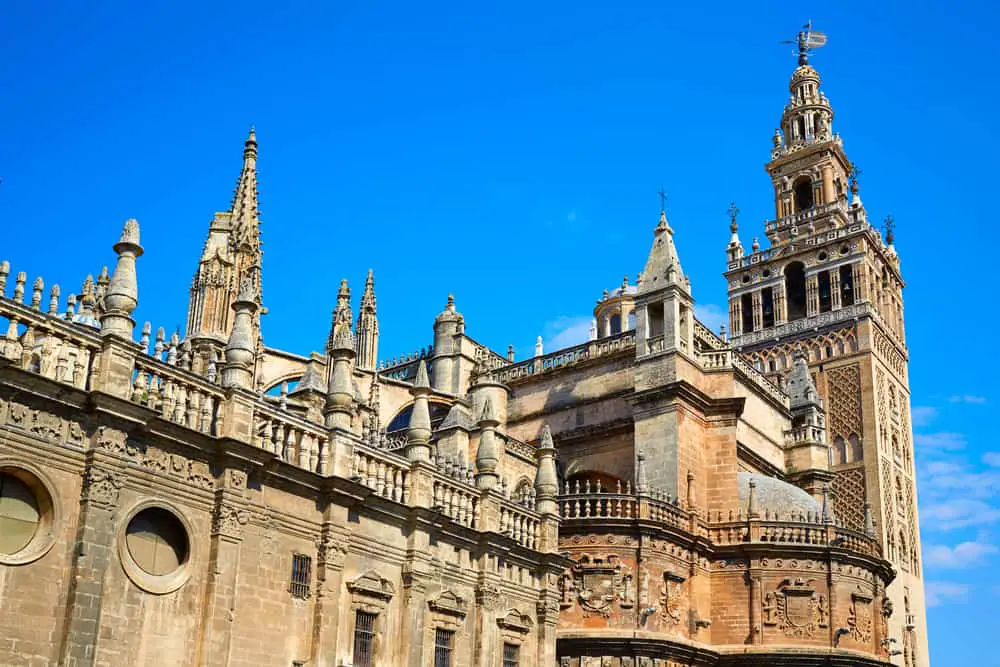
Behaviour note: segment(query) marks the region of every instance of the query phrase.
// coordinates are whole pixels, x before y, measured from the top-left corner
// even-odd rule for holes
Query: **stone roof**
[[[758,499],[758,509],[762,514],[766,511],[773,515],[777,514],[782,518],[790,514],[820,514],[822,509],[819,503],[806,491],[798,487],[778,479],[761,474],[741,471],[737,473],[740,508],[747,509],[749,498],[749,486],[751,478],[755,482]]]

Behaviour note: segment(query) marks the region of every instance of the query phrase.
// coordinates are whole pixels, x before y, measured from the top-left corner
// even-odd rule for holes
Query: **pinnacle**
[[[490,422],[495,421],[495,416],[491,400],[485,397],[479,420],[479,423]]]
[[[415,388],[424,389],[429,389],[430,385],[425,361],[421,360],[419,363],[417,372],[413,387]]]
[[[544,424],[542,428],[540,438],[539,449],[550,449],[554,448],[553,437],[552,439],[551,430],[548,424]]]

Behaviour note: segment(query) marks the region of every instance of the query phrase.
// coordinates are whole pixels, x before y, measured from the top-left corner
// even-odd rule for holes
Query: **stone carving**
[[[50,440],[60,440],[62,436],[62,420],[56,415],[43,411],[35,410],[33,414],[33,421],[30,430],[35,434],[43,438]]]
[[[389,601],[395,595],[395,588],[390,581],[384,578],[372,571],[368,571],[347,584],[348,590],[353,594],[385,601]]]
[[[468,605],[465,599],[459,596],[452,591],[448,590],[443,592],[436,598],[428,601],[428,606],[431,611],[460,618],[464,618],[467,614]]]
[[[235,539],[242,539],[244,526],[250,521],[250,515],[247,510],[229,505],[221,504],[217,509],[213,517],[212,530],[212,535],[219,535]]]
[[[574,604],[574,596],[575,588],[573,575],[569,573],[564,573],[559,579],[558,584],[558,588],[560,595],[560,600],[559,604],[561,609],[566,609],[570,607]]]
[[[244,470],[236,470],[230,469],[228,472],[229,482],[230,486],[235,489],[246,489],[248,476]]]
[[[476,601],[484,610],[491,611],[496,609],[500,606],[501,598],[501,592],[498,586],[490,584],[482,584],[476,587]]]
[[[660,610],[664,621],[671,625],[679,625],[682,618],[682,610],[686,602],[684,586],[685,577],[668,571],[663,573],[664,584],[660,589]]]
[[[8,424],[24,428],[29,412],[29,408],[26,406],[16,401],[12,401],[10,404],[8,418]]]
[[[574,578],[574,588],[577,592],[577,597],[585,616],[599,615],[606,618],[610,616],[613,602],[618,599],[622,608],[631,608],[634,604],[634,588],[631,575],[625,572],[624,568],[615,555],[610,555],[605,559],[583,557],[573,566]]]
[[[187,481],[196,486],[206,489],[214,489],[214,478],[211,473],[209,466],[205,461],[188,461],[187,468]]]
[[[349,550],[345,536],[336,535],[332,532],[327,531],[322,534],[316,543],[319,562],[329,565],[338,566],[342,566]]]
[[[87,502],[93,505],[106,508],[113,508],[118,504],[119,492],[124,483],[124,475],[107,469],[96,467],[91,467],[83,475],[82,498]]]
[[[873,597],[858,590],[851,594],[852,603],[848,613],[847,626],[849,628],[851,637],[857,641],[864,644],[871,642],[872,638],[873,617],[872,608]]]
[[[81,423],[74,421],[69,421],[67,440],[70,444],[82,445],[86,436],[85,429]]]
[[[814,581],[797,578],[793,580],[787,579],[781,582],[776,591],[765,594],[762,607],[764,625],[777,627],[787,636],[813,638],[819,628],[826,628],[829,624],[829,611],[826,598],[817,594],[814,587]]]
[[[530,630],[532,626],[532,621],[529,615],[521,613],[517,608],[509,610],[504,616],[497,618],[497,623],[500,629],[520,634],[527,634]]]
[[[125,454],[127,447],[127,440],[125,432],[106,426],[101,425],[97,430],[96,435],[96,442],[97,448],[118,454]]]

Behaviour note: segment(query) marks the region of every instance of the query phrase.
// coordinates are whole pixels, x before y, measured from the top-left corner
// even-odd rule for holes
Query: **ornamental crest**
[[[859,590],[852,593],[852,604],[848,615],[847,624],[852,638],[861,643],[867,644],[871,641],[873,622],[872,604],[873,598]]]
[[[824,596],[817,596],[813,579],[807,580],[796,578],[783,580],[775,592],[768,592],[764,597],[762,609],[764,625],[777,626],[786,636],[812,638],[819,628],[828,627],[829,621],[827,602]]]
[[[606,618],[610,616],[613,602],[618,599],[622,607],[630,607],[634,605],[634,588],[631,575],[627,574],[616,556],[610,554],[606,559],[596,558],[592,559],[585,555],[573,568],[575,581],[574,586],[581,607],[585,616],[598,615]]]
[[[682,609],[684,602],[684,577],[672,572],[667,571],[663,573],[664,583],[660,590],[660,606],[663,618],[668,623],[672,625],[679,625],[682,618]]]

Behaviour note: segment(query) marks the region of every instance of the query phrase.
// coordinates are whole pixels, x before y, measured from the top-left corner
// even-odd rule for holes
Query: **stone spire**
[[[347,279],[342,279],[338,293],[336,306],[333,312],[331,328],[327,343],[327,352],[329,353],[338,345],[343,346],[348,344],[353,351],[353,335],[351,331],[352,321],[352,314],[350,302],[350,290]]]
[[[235,318],[231,334],[225,349],[226,364],[223,370],[222,383],[224,387],[236,387],[249,390],[252,386],[256,347],[253,328],[253,317],[258,308],[252,283],[249,278],[245,278],[232,308],[235,312]]]
[[[499,477],[496,471],[499,461],[499,445],[496,438],[495,430],[499,423],[494,414],[491,400],[487,397],[483,403],[481,414],[478,421],[478,425],[480,429],[480,438],[475,460],[476,470],[475,480],[477,488],[484,490],[494,489],[499,481]]]
[[[244,146],[243,163],[230,209],[216,214],[211,222],[201,258],[191,285],[186,334],[192,349],[192,370],[203,374],[209,360],[215,358],[229,338],[235,315],[232,307],[246,278],[250,281],[254,301],[259,305],[263,303],[261,279],[262,257],[256,171],[257,145],[255,134],[252,128]],[[255,349],[260,343],[260,316],[265,310],[260,306],[253,316],[252,325]]]
[[[786,383],[786,390],[790,397],[790,407],[794,410],[808,406],[820,407],[820,399],[807,364],[806,355],[800,348],[794,352],[794,365]]]
[[[105,290],[101,320],[101,335],[117,335],[131,340],[135,323],[131,316],[138,303],[137,281],[135,265],[136,259],[144,253],[140,243],[138,222],[134,219],[129,219],[125,223],[120,239],[112,248],[119,256],[112,276]]]
[[[362,369],[374,370],[377,363],[379,328],[376,310],[376,301],[373,271],[369,269],[359,311],[356,328],[356,338],[357,366]]]
[[[686,289],[686,284],[678,255],[673,240],[673,231],[668,222],[664,211],[661,210],[660,220],[654,231],[654,241],[642,274],[642,280],[638,289],[642,292],[651,292],[673,284],[678,285]]]
[[[558,515],[558,506],[557,502],[558,490],[558,479],[555,460],[556,456],[556,451],[549,426],[545,424],[542,429],[538,447],[536,451],[537,465],[534,487],[536,494],[536,510],[541,514],[553,514]]]
[[[408,459],[415,462],[430,462],[430,450],[431,424],[427,397],[431,392],[425,360],[420,360],[416,377],[410,392],[414,400],[407,432],[406,454]]]
[[[333,320],[327,346],[330,368],[325,413],[327,426],[331,428],[337,427],[347,430],[351,428],[354,399],[353,369],[352,364],[355,354],[351,329],[350,294],[346,279],[341,284],[337,307],[333,311]]]

